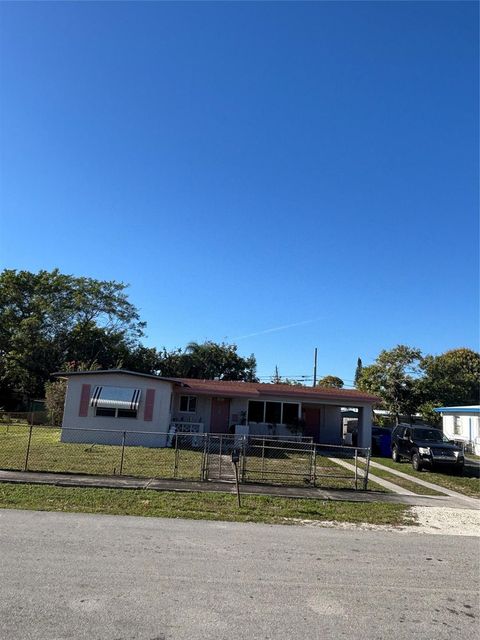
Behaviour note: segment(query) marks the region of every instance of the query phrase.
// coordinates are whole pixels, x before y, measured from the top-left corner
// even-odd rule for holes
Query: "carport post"
[[[123,470],[124,456],[125,440],[126,436],[126,432],[124,431],[123,430],[122,437],[122,444],[120,466],[119,471],[119,475],[122,475]]]

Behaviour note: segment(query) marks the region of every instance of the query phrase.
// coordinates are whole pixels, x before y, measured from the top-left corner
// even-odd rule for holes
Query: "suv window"
[[[411,430],[410,428],[406,428],[404,432],[403,436],[405,439],[409,439],[411,436]]]
[[[436,429],[429,429],[425,428],[419,429],[418,428],[414,430],[415,439],[423,441],[440,442],[449,442],[449,440],[443,433]]]

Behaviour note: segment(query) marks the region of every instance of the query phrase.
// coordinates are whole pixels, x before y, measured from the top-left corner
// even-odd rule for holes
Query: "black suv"
[[[420,471],[425,467],[438,467],[449,468],[459,473],[463,472],[464,462],[464,455],[462,449],[449,441],[448,439],[440,430],[428,427],[413,427],[400,425],[393,430],[391,448],[393,461],[400,462],[404,458],[410,460],[414,469]]]

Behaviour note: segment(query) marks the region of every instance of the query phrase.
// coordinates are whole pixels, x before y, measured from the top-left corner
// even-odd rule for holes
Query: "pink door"
[[[230,408],[230,400],[227,398],[212,398],[210,431],[213,433],[228,433]]]

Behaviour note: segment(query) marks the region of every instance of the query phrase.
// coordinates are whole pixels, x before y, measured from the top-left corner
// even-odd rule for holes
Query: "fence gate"
[[[243,436],[237,436],[225,434],[213,435],[209,433],[206,445],[204,476],[205,480],[235,481],[235,472],[232,463],[231,455],[234,448],[240,449],[240,460],[242,460],[243,444]],[[240,461],[240,468],[242,463]]]

